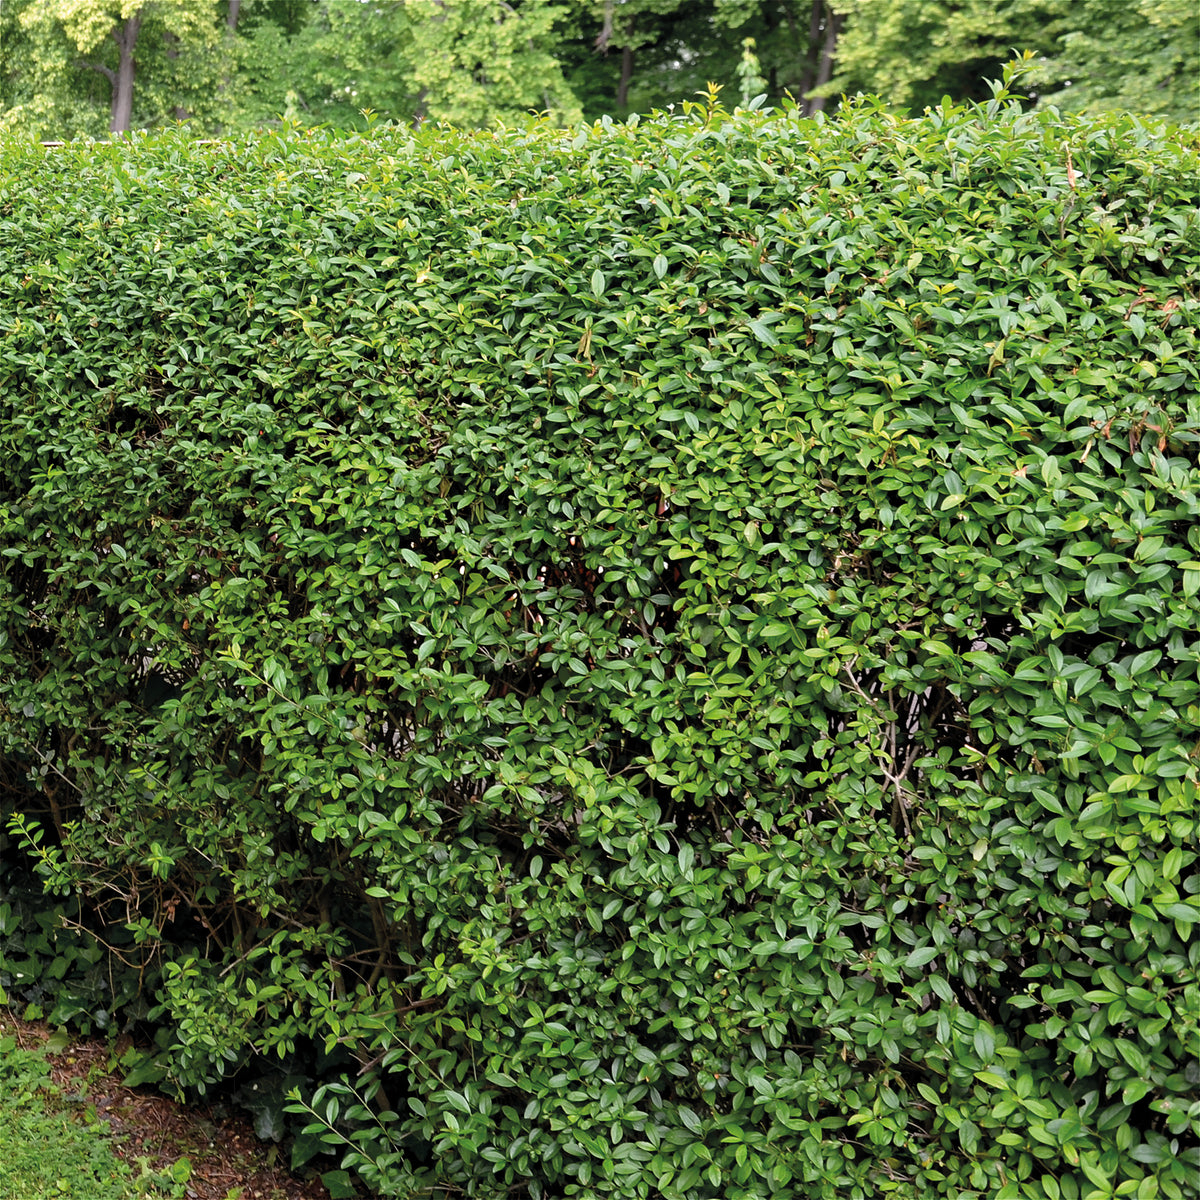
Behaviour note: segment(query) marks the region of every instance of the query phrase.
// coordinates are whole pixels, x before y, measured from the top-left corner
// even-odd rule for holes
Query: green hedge
[[[155,1069],[184,1090],[292,1073],[323,1079],[298,1156],[332,1145],[381,1194],[605,1198],[1180,1197],[1197,1195],[1200,654],[1200,241],[1195,137],[1118,117],[1084,124],[998,99],[902,121],[862,102],[833,122],[705,108],[578,131],[298,133],[203,145],[171,137],[109,145],[4,148],[0,198],[0,735],[13,839],[33,853],[51,891],[81,890],[98,934],[141,961],[161,1032]]]

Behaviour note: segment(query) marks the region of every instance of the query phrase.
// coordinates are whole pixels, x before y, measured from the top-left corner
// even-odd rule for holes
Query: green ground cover
[[[13,1036],[0,1036],[0,1200],[123,1200],[148,1194],[137,1186],[128,1167],[115,1156],[100,1122],[85,1107],[82,1120],[64,1108],[64,1098],[49,1080],[49,1067],[44,1053],[21,1048]]]

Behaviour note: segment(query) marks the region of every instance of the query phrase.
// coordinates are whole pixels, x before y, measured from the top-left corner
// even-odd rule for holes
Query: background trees
[[[1132,110],[1186,122],[1200,119],[1200,18],[1190,0],[928,0],[917,6],[905,0],[832,0],[845,22],[837,43],[837,72],[826,91],[835,94],[859,91],[877,92],[893,103],[919,109],[949,93],[955,100],[984,98],[988,81],[1015,50],[1032,50],[1037,57],[1032,78],[1042,95],[1070,111]]]
[[[3,6],[10,11],[3,29],[5,35],[3,72],[10,85],[10,102],[4,124],[29,130],[43,137],[63,137],[106,130],[119,134],[134,127],[193,116],[208,125],[216,119],[215,101],[222,79],[216,5],[210,0],[20,0]]]
[[[1057,0],[1059,37],[1035,77],[1056,87],[1055,101],[1066,109],[1077,111],[1129,110],[1151,113],[1182,121],[1193,121],[1200,117],[1200,16],[1191,0],[1090,0],[1084,5],[1074,5],[1068,0]],[[1074,9],[1086,8],[1085,19],[1079,20]]]
[[[842,93],[871,92],[916,112],[947,94],[958,101],[980,97],[1014,51],[1033,50],[1038,93],[1072,110],[1130,109],[1186,122],[1199,117],[1200,26],[1189,0],[896,0],[1,0],[0,5],[0,126],[51,139],[161,125],[186,116],[206,131],[228,131],[277,123],[282,118],[343,128],[363,123],[363,108],[400,121],[432,119],[470,127],[547,110],[563,122],[679,104],[713,80],[740,94],[739,66],[750,38],[765,92],[772,102],[790,93],[808,112],[835,108]]]

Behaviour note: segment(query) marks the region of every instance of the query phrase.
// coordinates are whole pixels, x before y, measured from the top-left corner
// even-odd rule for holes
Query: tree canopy
[[[835,108],[844,94],[874,93],[894,107],[919,111],[947,95],[957,101],[987,98],[986,84],[1015,53],[1032,52],[1037,93],[1072,111],[1126,109],[1186,123],[1199,118],[1200,26],[1191,0],[932,0],[917,6],[904,0],[470,0],[70,0],[6,0],[0,8],[0,128],[56,139],[160,126],[186,117],[206,132],[233,132],[291,121],[310,126],[361,127],[365,109],[401,122],[431,120],[477,128],[533,111],[549,113],[558,123],[680,105],[713,81],[743,97],[750,78],[771,103],[792,96],[806,113]]]

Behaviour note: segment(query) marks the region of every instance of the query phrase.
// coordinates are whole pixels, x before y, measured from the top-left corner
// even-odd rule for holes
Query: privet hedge
[[[860,102],[834,123],[697,106],[639,123],[470,135],[378,129],[349,140],[299,133],[201,145],[177,138],[6,150],[0,197],[0,657],[10,847],[32,853],[51,893],[83,896],[82,923],[140,969],[160,1049],[141,1069],[186,1090],[299,1082],[309,1121],[296,1157],[331,1147],[380,1194],[558,1198],[1184,1197],[1197,1195],[1200,629],[1200,241],[1195,137],[1116,117],[1089,125],[998,99],[902,121]]]

